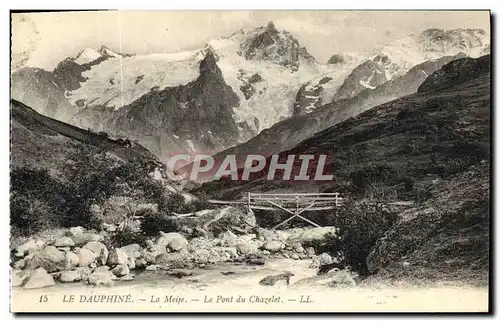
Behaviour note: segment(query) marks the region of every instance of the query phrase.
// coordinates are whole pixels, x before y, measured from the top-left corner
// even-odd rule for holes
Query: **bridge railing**
[[[340,193],[290,193],[286,194],[272,193],[248,193],[248,198],[247,203],[249,208],[257,209],[274,210],[278,208],[297,209],[304,207],[308,207],[306,211],[323,210],[331,209],[342,206],[344,203],[344,198],[340,197]]]

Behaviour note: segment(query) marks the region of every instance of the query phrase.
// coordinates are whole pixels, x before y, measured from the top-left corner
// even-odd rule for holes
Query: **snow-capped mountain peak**
[[[94,61],[102,57],[102,54],[98,51],[92,48],[85,48],[76,56],[74,60],[77,64],[81,65],[89,63]]]
[[[96,51],[102,55],[110,57],[118,57],[121,56],[117,53],[116,53],[107,47],[103,45]]]

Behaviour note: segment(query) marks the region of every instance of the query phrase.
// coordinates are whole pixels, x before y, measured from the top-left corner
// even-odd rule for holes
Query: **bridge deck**
[[[300,215],[305,212],[327,210],[335,209],[344,205],[344,200],[339,193],[293,193],[289,194],[267,193],[248,193],[247,200],[229,201],[210,200],[209,202],[217,204],[246,204],[250,212],[255,209],[262,210],[271,210],[269,211],[281,210],[293,215],[281,223],[274,227],[275,229],[283,225],[296,217],[301,219],[315,226],[319,227],[321,226]]]

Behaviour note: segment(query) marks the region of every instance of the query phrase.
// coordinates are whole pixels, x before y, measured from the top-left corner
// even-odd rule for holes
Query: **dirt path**
[[[336,312],[357,311],[423,311],[442,312],[465,311],[488,311],[488,288],[451,287],[401,288],[394,287],[372,288],[360,286],[342,289],[313,285],[294,287],[294,283],[301,279],[315,275],[315,270],[308,267],[310,261],[274,260],[263,266],[230,265],[226,264],[212,267],[208,269],[195,269],[192,276],[184,277],[180,279],[168,276],[163,272],[145,272],[138,275],[134,281],[126,282],[118,282],[112,287],[91,287],[82,283],[72,284],[59,284],[44,289],[26,290],[19,288],[13,289],[12,300],[14,311],[117,311],[121,312],[136,311],[263,311],[271,312],[282,311],[332,311]],[[263,286],[257,283],[265,276],[282,272],[287,269],[295,274],[291,279],[291,285]]]

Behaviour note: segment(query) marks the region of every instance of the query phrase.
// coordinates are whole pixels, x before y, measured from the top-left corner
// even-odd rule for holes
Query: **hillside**
[[[109,138],[106,133],[93,133],[41,115],[22,103],[12,100],[11,105],[11,224],[14,236],[20,234],[29,234],[48,228],[78,226],[93,227],[102,221],[121,219],[129,205],[152,204],[162,205],[168,196],[177,192],[175,185],[167,179],[166,169],[153,154],[140,145],[126,140]],[[92,209],[106,209],[105,213],[99,214],[92,213]]]

